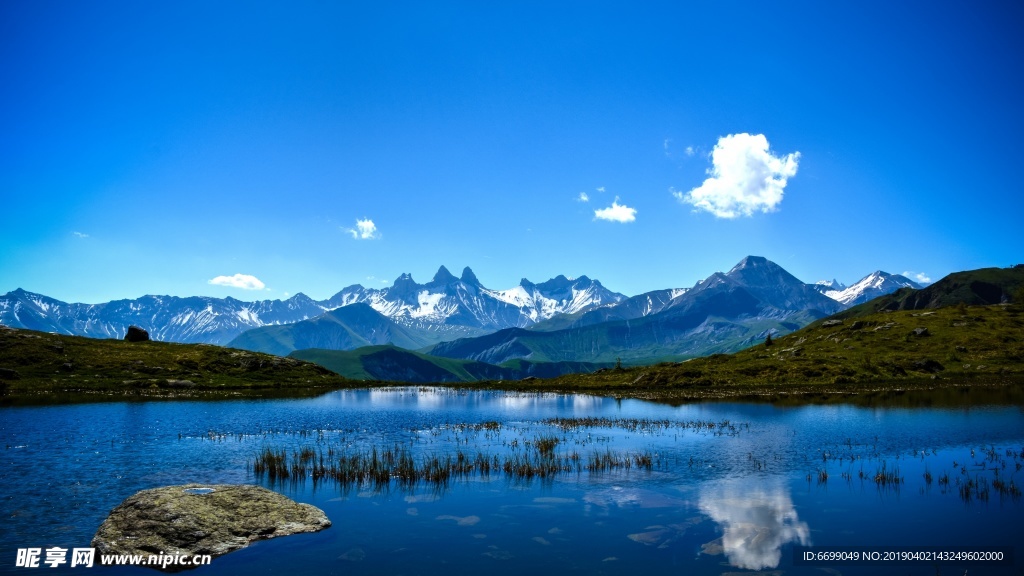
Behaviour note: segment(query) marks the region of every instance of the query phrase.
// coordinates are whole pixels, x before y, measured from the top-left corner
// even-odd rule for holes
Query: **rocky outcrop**
[[[129,326],[126,333],[124,340],[130,342],[141,342],[150,340],[149,333],[145,330],[136,326]]]
[[[114,508],[99,528],[91,544],[102,554],[222,555],[247,546],[254,541],[299,533],[319,531],[332,525],[322,510],[308,504],[298,503],[278,493],[254,485],[212,485],[188,484],[144,490],[133,495]]]

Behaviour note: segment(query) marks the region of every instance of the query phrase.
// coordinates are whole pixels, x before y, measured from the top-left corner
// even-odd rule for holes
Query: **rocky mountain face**
[[[838,312],[844,306],[797,279],[776,264],[764,258],[751,256],[744,259],[726,273],[716,272],[689,289],[671,294],[658,291],[581,315],[566,327],[552,330],[505,330],[477,338],[442,342],[429,350],[432,355],[501,364],[509,360],[606,362],[619,359],[640,361],[672,356],[694,356],[740,349],[762,339],[769,333],[783,334],[793,331],[814,320]],[[594,322],[595,316],[605,320]]]
[[[575,313],[624,300],[625,296],[607,290],[598,281],[583,277],[571,280],[562,275],[537,285],[523,279],[520,285],[508,290],[492,290],[484,287],[468,267],[458,279],[442,266],[429,284],[417,284],[408,273],[400,276],[391,287],[380,289],[351,286],[320,302],[299,293],[286,300],[239,301],[233,298],[149,296],[100,304],[70,304],[19,289],[0,297],[0,323],[12,327],[101,338],[122,338],[130,324],[148,331],[154,340],[194,343],[226,344],[249,329],[290,324],[313,319],[329,311],[359,303],[364,304],[398,326],[410,330],[410,341],[421,341],[418,332],[429,333],[421,342],[431,343],[446,339],[486,333],[505,328],[527,326],[563,313]],[[362,333],[357,330],[352,341],[382,343],[373,333]],[[379,329],[379,320],[363,322]]]

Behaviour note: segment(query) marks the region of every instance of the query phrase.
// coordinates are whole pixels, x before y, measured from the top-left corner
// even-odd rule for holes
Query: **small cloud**
[[[283,292],[283,296],[287,298],[288,297],[290,296],[290,293],[288,292]]]
[[[927,274],[923,272],[903,271],[902,276],[914,278],[918,283],[924,284],[928,284],[932,282],[931,278]]]
[[[685,149],[685,154],[690,157],[695,156],[693,155],[697,152],[696,151],[693,146],[687,146]]]
[[[618,204],[618,197],[616,197],[611,206],[607,208],[595,210],[594,212],[596,220],[597,219],[623,223],[633,222],[636,218],[637,209]]]
[[[380,237],[380,233],[378,231],[376,226],[372,220],[368,219],[360,219],[356,221],[356,228],[352,229],[346,229],[347,232],[351,234],[354,239],[375,239]]]
[[[242,289],[245,290],[261,290],[265,289],[265,284],[254,276],[242,274],[236,274],[232,276],[218,276],[208,281],[208,284]]]
[[[597,193],[598,192],[603,193],[606,191],[604,186],[596,188]]]
[[[580,192],[578,198],[577,196],[577,201],[582,202],[589,202],[590,199],[588,195],[584,192]]]
[[[707,211],[720,218],[735,218],[741,216],[750,216],[759,211],[765,213],[774,211],[781,202],[788,178],[796,175],[800,153],[796,152],[783,156],[773,156],[769,149],[769,143],[763,134],[754,135],[743,133],[720,137],[711,155],[712,167],[706,171],[711,177],[705,180],[702,185],[686,193],[669,189],[680,202],[691,204],[698,210]]]
[[[89,238],[89,234],[84,233],[76,231],[72,232],[72,233],[75,237],[83,239],[85,238]]]

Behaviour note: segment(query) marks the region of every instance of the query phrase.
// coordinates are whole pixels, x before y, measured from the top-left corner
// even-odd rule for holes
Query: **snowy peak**
[[[848,287],[843,284],[836,279],[831,280],[823,280],[817,281],[814,285],[819,291],[830,290],[842,290]]]
[[[920,289],[921,285],[901,275],[891,274],[878,270],[866,276],[852,285],[846,288],[823,291],[824,295],[847,306],[854,306],[905,287]]]

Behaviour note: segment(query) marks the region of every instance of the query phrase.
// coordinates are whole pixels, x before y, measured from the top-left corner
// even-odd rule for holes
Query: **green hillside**
[[[155,342],[132,342],[61,335],[0,327],[0,392],[6,400],[32,396],[83,393],[109,393],[152,396],[201,396],[221,393],[262,395],[275,392],[318,391],[349,386],[353,383],[315,364],[297,360],[210,345]]]
[[[515,387],[566,390],[603,391],[633,395],[654,395],[678,393],[683,396],[706,397],[752,393],[757,394],[787,391],[842,392],[929,386],[1024,383],[1024,306],[1003,304],[983,306],[951,306],[923,311],[905,310],[875,312],[852,319],[829,318],[775,340],[769,345],[762,343],[731,355],[720,354],[679,362],[640,367],[606,370],[587,375],[569,375],[539,382],[520,383]]]

